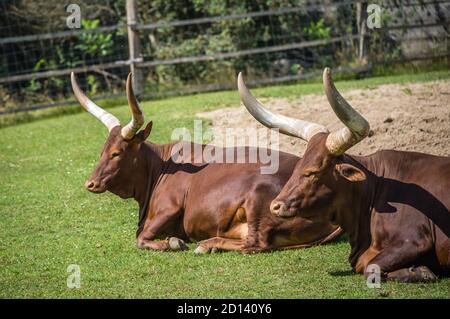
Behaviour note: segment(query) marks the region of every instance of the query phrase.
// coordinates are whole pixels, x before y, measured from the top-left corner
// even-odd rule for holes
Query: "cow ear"
[[[339,174],[339,175],[352,182],[356,182],[363,181],[366,179],[366,175],[363,171],[356,167],[350,164],[342,163],[340,164],[336,164],[335,169]]]
[[[144,130],[142,130],[138,133],[136,134],[135,138],[137,143],[139,144],[145,141],[149,136],[151,132],[152,128],[152,121],[150,121],[146,126]]]
[[[149,136],[151,132],[153,123],[151,120],[146,126],[144,130],[144,131],[143,135],[144,133],[143,140],[145,141]]]

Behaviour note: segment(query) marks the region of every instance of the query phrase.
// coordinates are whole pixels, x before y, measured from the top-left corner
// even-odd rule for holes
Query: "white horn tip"
[[[73,86],[74,82],[76,83],[75,72],[74,74],[73,70],[70,75],[71,81]]]
[[[244,81],[243,73],[241,72],[239,72],[238,77],[238,89],[240,93],[242,93],[248,91],[247,87]]]
[[[128,89],[131,85],[132,87],[132,73],[130,72],[127,77],[126,84],[126,88]]]
[[[324,81],[326,79],[330,79],[331,77],[331,69],[329,67],[325,67],[323,73],[323,77]]]
[[[242,72],[239,72],[238,75],[238,84],[239,86],[242,82],[243,84],[243,76]]]

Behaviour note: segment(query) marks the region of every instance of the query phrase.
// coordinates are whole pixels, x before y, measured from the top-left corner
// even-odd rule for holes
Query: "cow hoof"
[[[395,280],[401,282],[409,283],[426,282],[434,282],[438,280],[437,276],[426,266],[421,266],[417,267],[413,266],[412,267],[400,269],[396,271],[389,273],[387,279],[390,280]]]
[[[216,247],[214,247],[211,249],[211,253],[215,253],[219,252],[219,249]]]
[[[178,238],[174,237],[170,237],[168,241],[169,241],[169,246],[172,251],[183,251],[188,249],[188,248],[184,241]]]
[[[428,267],[424,266],[420,266],[415,269],[415,271],[418,273],[421,280],[419,281],[428,282],[435,282],[439,279],[438,278]]]
[[[210,249],[207,248],[201,245],[198,245],[196,249],[194,251],[195,254],[205,254],[210,252]]]

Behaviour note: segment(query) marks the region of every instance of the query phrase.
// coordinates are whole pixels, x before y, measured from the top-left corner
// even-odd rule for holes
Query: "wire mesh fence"
[[[132,69],[135,74],[137,92],[143,97],[188,93],[233,88],[237,72],[244,71],[249,81],[255,83],[274,83],[306,78],[317,75],[325,65],[349,72],[368,71],[372,66],[401,63],[408,61],[442,59],[448,67],[450,48],[450,1],[375,1],[325,0],[312,2],[299,0],[217,1],[148,1],[126,0],[80,1],[47,1],[1,0],[0,5],[0,114],[25,111],[73,103],[69,78],[70,72],[74,71],[83,87],[92,97],[98,99],[123,94],[126,75]],[[73,2],[79,6],[80,28],[69,28],[67,20],[71,13],[68,9]]]

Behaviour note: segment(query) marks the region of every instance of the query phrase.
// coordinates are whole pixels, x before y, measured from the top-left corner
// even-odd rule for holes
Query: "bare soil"
[[[450,80],[441,80],[431,82],[404,84],[392,84],[382,85],[372,89],[357,89],[346,91],[342,94],[352,106],[356,109],[369,121],[372,131],[370,136],[349,150],[348,154],[367,155],[382,149],[392,149],[423,152],[438,155],[450,156]],[[299,99],[277,98],[259,99],[268,109],[281,114],[314,122],[324,125],[331,131],[341,128],[342,124],[334,114],[324,94],[305,95]],[[216,137],[213,143],[219,145],[223,145],[223,139],[220,133],[224,132],[225,128],[262,128],[263,126],[253,119],[242,104],[238,107],[225,108],[196,115],[211,120],[213,125],[212,129]],[[303,154],[307,144],[299,139],[283,135],[279,139],[279,150],[299,155]],[[240,144],[253,145],[248,140]]]

